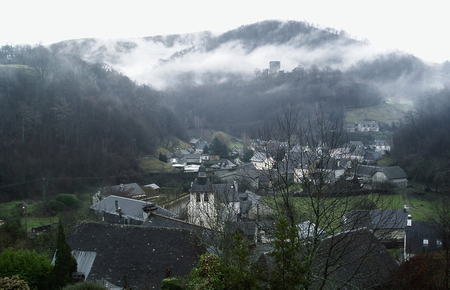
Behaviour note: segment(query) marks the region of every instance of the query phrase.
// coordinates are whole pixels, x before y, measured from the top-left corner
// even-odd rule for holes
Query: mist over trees
[[[376,87],[348,76],[340,71],[330,67],[320,68],[314,65],[309,68],[298,67],[290,73],[280,73],[273,75],[263,72],[257,71],[254,78],[249,81],[240,80],[232,81],[222,84],[211,84],[192,86],[182,86],[177,90],[168,91],[166,101],[182,119],[186,121],[189,128],[193,129],[200,126],[196,120],[202,119],[206,120],[201,125],[220,130],[239,136],[245,132],[250,133],[264,121],[275,124],[277,114],[281,113],[286,104],[297,107],[307,116],[315,107],[319,106],[325,111],[333,114],[336,119],[342,119],[346,109],[362,108],[379,105],[383,102],[383,97]]]
[[[139,174],[138,158],[143,155],[153,153],[156,148],[168,135],[186,139],[186,134],[176,115],[163,104],[161,93],[145,85],[138,86],[127,77],[104,64],[91,64],[74,57],[64,56],[54,53],[41,45],[33,46],[21,46],[2,48],[2,54],[0,70],[0,151],[0,185],[7,194],[0,198],[21,198],[34,195],[41,192],[50,179],[57,179],[47,191],[72,190],[83,183],[98,182],[100,178]]]
[[[425,92],[430,88],[422,85],[441,86],[450,72],[448,63],[433,67],[412,56],[401,53],[373,55],[368,43],[351,38],[344,32],[329,28],[321,29],[304,22],[265,21],[246,26],[218,35],[207,32],[195,34],[161,36],[124,40],[106,40],[89,39],[66,41],[47,47],[40,45],[3,45],[0,50],[0,184],[6,193],[2,198],[17,198],[50,192],[75,189],[82,184],[96,182],[103,177],[122,178],[141,174],[138,164],[139,157],[153,153],[158,146],[174,136],[186,141],[191,133],[203,136],[213,130],[220,130],[235,136],[250,135],[263,123],[277,125],[277,117],[287,105],[297,109],[307,117],[318,107],[337,121],[342,121],[346,110],[380,105],[393,94]],[[267,69],[270,60],[281,60],[282,70],[273,74]],[[353,56],[357,48],[361,55]]]
[[[450,109],[450,88],[445,88],[425,96],[416,103],[414,110],[409,112],[405,117],[399,128],[394,136],[394,142],[395,146],[392,154],[398,164],[404,168],[412,179],[426,184],[428,188],[431,188],[437,191],[448,190],[450,177],[450,156],[449,151],[450,145],[450,141],[448,137],[450,133],[450,117],[448,113]]]

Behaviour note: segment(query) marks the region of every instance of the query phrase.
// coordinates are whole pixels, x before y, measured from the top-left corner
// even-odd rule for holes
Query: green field
[[[349,110],[345,112],[345,123],[351,123],[356,124],[360,121],[365,120],[373,120],[390,125],[394,122],[398,124],[399,119],[403,117],[406,112],[412,109],[412,105],[405,104],[385,103],[378,106]]]

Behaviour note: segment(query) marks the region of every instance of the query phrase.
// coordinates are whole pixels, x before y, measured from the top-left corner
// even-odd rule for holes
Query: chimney
[[[144,224],[146,221],[151,219],[151,215],[155,213],[157,213],[156,212],[158,208],[156,205],[156,204],[151,203],[143,206],[142,211],[143,209],[143,212]]]
[[[115,200],[115,205],[116,211],[119,215],[119,223],[121,223],[122,216],[121,207],[118,206],[118,200]]]
[[[407,226],[412,226],[412,217],[409,213],[408,215],[407,222]]]

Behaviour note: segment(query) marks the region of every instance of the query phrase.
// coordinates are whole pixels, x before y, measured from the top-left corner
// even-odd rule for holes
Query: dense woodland
[[[449,87],[432,93],[425,96],[416,103],[415,109],[406,115],[399,129],[394,136],[394,146],[393,156],[398,164],[406,170],[412,180],[418,181],[426,184],[427,188],[443,192],[449,192],[450,182],[450,148],[450,117],[448,113],[450,109],[450,92]]]
[[[109,67],[101,64],[89,64],[77,58],[62,57],[39,45],[34,47],[14,47],[9,55],[3,54],[0,69],[0,179],[2,190],[1,200],[30,197],[43,191],[56,192],[60,190],[71,191],[83,184],[99,183],[109,179],[120,178],[127,176],[139,175],[138,159],[144,155],[153,153],[158,145],[170,136],[186,139],[186,132],[174,113],[165,106],[160,93],[147,86],[138,86],[128,78]]]
[[[49,192],[72,191],[85,184],[114,183],[140,176],[139,158],[154,153],[157,147],[174,137],[186,141],[192,136],[202,137],[208,140],[215,129],[240,137],[244,134],[255,139],[257,130],[264,122],[275,125],[278,116],[286,106],[297,108],[305,117],[319,108],[331,116],[334,121],[342,121],[346,110],[375,106],[383,103],[386,98],[408,96],[423,102],[401,124],[395,140],[397,150],[393,152],[396,162],[406,168],[414,179],[434,183],[445,182],[445,159],[439,155],[445,153],[445,140],[435,141],[443,138],[446,126],[444,109],[448,98],[447,90],[430,89],[431,84],[447,84],[450,63],[430,66],[413,56],[398,52],[362,60],[346,69],[342,69],[342,59],[335,55],[319,64],[299,65],[292,70],[270,75],[267,69],[253,68],[253,76],[249,77],[237,72],[218,71],[190,72],[175,71],[167,77],[171,86],[159,91],[148,85],[139,85],[113,67],[122,58],[137,49],[137,44],[131,42],[116,42],[112,56],[107,46],[100,46],[93,52],[97,40],[90,39],[78,42],[68,41],[45,47],[41,45],[3,45],[0,49],[0,183],[2,190],[1,200],[26,197]],[[197,44],[160,61],[160,65],[181,61],[191,54],[217,51],[230,42],[240,43],[249,53],[267,45],[286,45],[311,51],[325,47],[335,46],[341,49],[353,46],[364,48],[369,44],[348,37],[345,32],[328,29],[319,29],[307,23],[268,21],[241,27],[218,36],[205,33]],[[193,41],[191,36],[146,37],[147,42],[159,42],[169,49],[177,43]],[[434,173],[427,173],[416,164],[421,164],[420,157],[433,163]],[[442,150],[422,149],[436,141]],[[417,130],[417,124],[427,123],[430,128]]]
[[[84,187],[136,181],[143,177],[138,161],[146,155],[158,155],[157,148],[175,138],[187,141],[193,136],[208,139],[216,129],[238,137],[244,134],[253,138],[263,138],[257,132],[264,124],[267,140],[302,140],[296,143],[307,144],[312,141],[318,149],[326,137],[340,135],[329,146],[336,147],[347,141],[345,134],[333,125],[341,124],[348,109],[370,107],[382,104],[394,92],[403,97],[409,95],[416,100],[416,106],[394,127],[392,162],[406,169],[410,180],[425,183],[428,189],[447,193],[449,189],[450,105],[450,90],[443,85],[437,90],[423,85],[431,79],[446,79],[450,71],[448,62],[432,68],[413,56],[394,53],[359,62],[345,70],[339,67],[339,58],[325,64],[300,65],[291,71],[270,74],[267,70],[256,69],[251,79],[229,72],[211,72],[202,74],[174,72],[173,86],[160,91],[148,85],[139,85],[107,63],[104,55],[100,53],[89,60],[82,57],[82,46],[78,52],[67,50],[63,43],[52,47],[3,45],[0,49],[0,202],[75,191]],[[298,244],[280,245],[287,241],[298,241],[296,219],[305,214],[321,228],[328,215],[369,204],[360,201],[358,195],[347,194],[354,189],[339,183],[334,190],[341,193],[339,202],[329,206],[325,201],[328,193],[325,178],[319,174],[317,182],[305,182],[303,189],[315,213],[297,212],[292,203],[291,184],[276,167],[279,188],[283,202],[276,204],[285,211],[287,219],[279,219],[278,245],[272,256],[283,269],[264,283],[277,290],[282,282],[287,290],[292,285],[311,285],[313,260],[304,259],[300,265],[294,255],[302,249],[310,251],[312,258],[319,250],[320,235],[316,235],[317,242],[310,242],[312,250]],[[209,35],[202,48],[192,47],[162,61],[168,63],[199,50],[213,51],[229,41],[240,41],[249,52],[256,50],[259,45],[292,42],[295,34],[310,35],[308,42],[294,44],[312,50],[321,45],[364,45],[334,30],[320,30],[304,23],[292,23],[282,26],[277,22],[265,22],[257,25],[245,26],[216,37]],[[258,289],[260,274],[250,269],[248,245],[237,234],[230,261],[211,260],[205,255],[186,280],[204,284],[202,273],[219,273],[220,279],[211,274],[212,282],[224,282],[225,288]],[[387,288],[393,289],[430,288],[438,286],[429,284],[446,275],[445,285],[448,289],[448,267],[444,269],[441,258],[431,262],[432,256],[419,256],[405,265]],[[14,219],[10,219],[2,229],[10,235],[0,235],[4,244],[10,246],[25,238],[20,223],[23,212],[20,203],[14,210]],[[54,243],[51,236],[44,235],[34,243],[44,248],[38,251],[52,254]],[[213,138],[209,151],[223,157],[228,154],[226,145],[217,138]],[[324,229],[330,234],[340,232],[340,225],[331,223]],[[323,118],[317,128],[305,122],[318,116]],[[77,217],[73,210],[61,219],[75,223]],[[136,47],[129,43],[121,43],[122,52],[131,51]],[[161,39],[167,46],[178,36]],[[59,195],[53,200],[68,199],[70,195]],[[280,116],[285,118],[287,126],[280,126]],[[276,157],[286,156],[284,147]],[[370,200],[370,206],[377,204]]]

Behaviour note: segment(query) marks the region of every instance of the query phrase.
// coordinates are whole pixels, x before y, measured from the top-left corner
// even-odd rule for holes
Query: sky
[[[88,38],[120,38],[189,33],[202,31],[223,32],[234,29],[240,26],[266,20],[288,20],[305,21],[323,28],[329,27],[339,30],[344,30],[356,39],[368,39],[372,44],[381,49],[396,48],[416,56],[424,60],[440,63],[450,59],[450,42],[447,38],[447,29],[450,25],[450,17],[446,16],[448,1],[440,0],[414,1],[394,0],[319,0],[297,1],[279,0],[275,1],[235,0],[220,1],[190,0],[129,0],[125,1],[105,0],[15,0],[2,3],[2,11],[0,19],[0,45],[9,44],[32,44],[41,43],[45,45],[69,39]]]

